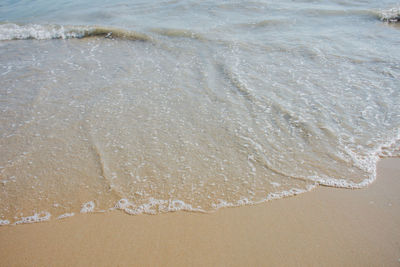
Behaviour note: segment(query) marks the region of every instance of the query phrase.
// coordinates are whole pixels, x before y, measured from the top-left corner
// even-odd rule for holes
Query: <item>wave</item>
[[[356,10],[334,9],[306,9],[305,12],[311,15],[316,15],[325,17],[334,16],[332,17],[341,16],[367,16],[373,18],[377,18],[385,22],[391,23],[395,23],[400,22],[400,6],[392,7],[392,8],[376,10],[377,9],[364,9]]]
[[[101,210],[96,209],[95,201],[90,201],[82,204],[80,214],[104,212],[119,210],[131,215],[137,215],[146,214],[153,215],[170,212],[181,211],[207,213],[212,213],[222,208],[255,205],[274,200],[290,197],[309,192],[315,189],[319,186],[323,186],[339,188],[356,189],[364,188],[376,180],[376,169],[378,161],[382,158],[396,157],[400,157],[400,152],[398,148],[400,144],[400,131],[398,130],[396,136],[383,143],[374,150],[368,157],[362,158],[356,156],[353,159],[358,167],[368,169],[369,177],[358,183],[342,179],[338,179],[327,177],[305,177],[304,179],[315,183],[307,185],[304,189],[294,187],[287,190],[277,191],[268,193],[265,197],[258,200],[253,200],[243,197],[235,201],[230,201],[223,199],[215,199],[211,210],[205,210],[200,207],[194,207],[190,204],[178,199],[161,199],[149,198],[147,203],[138,204],[126,198],[123,198],[117,201],[114,206]],[[13,223],[13,225],[42,222],[51,220],[52,215],[46,211],[42,211],[31,216],[23,217]],[[73,217],[75,212],[62,214],[56,217],[58,220]],[[10,220],[0,220],[0,226],[11,225]]]
[[[291,23],[295,23],[294,22],[288,19],[265,19],[263,20],[253,21],[242,23],[235,24],[234,27],[249,28],[265,28],[269,27],[286,26]]]
[[[312,8],[310,9],[304,9],[303,11],[308,14],[310,15],[317,16],[329,17],[346,16],[368,16],[374,13],[370,10],[366,9],[361,9],[357,10],[353,9],[328,9],[316,8]]]
[[[185,38],[196,39],[202,41],[208,40],[207,39],[207,38],[200,34],[190,30],[183,29],[163,28],[154,28],[150,30],[152,31],[152,32],[157,34],[169,37]]]
[[[390,23],[396,23],[400,22],[400,6],[398,7],[396,7],[384,10],[380,10],[378,13],[378,18],[379,16],[380,20]]]
[[[73,26],[51,25],[30,24],[22,25],[11,23],[4,23],[0,25],[0,40],[21,40],[34,39],[38,40],[61,39],[96,37],[103,37],[113,39],[122,39],[138,41],[151,41],[152,38],[142,33],[109,27],[93,26]]]

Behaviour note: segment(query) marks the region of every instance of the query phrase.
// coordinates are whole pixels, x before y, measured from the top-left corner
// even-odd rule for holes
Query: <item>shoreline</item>
[[[341,189],[319,186],[311,192],[252,206],[225,208],[212,213],[175,212],[156,215],[129,216],[120,211],[90,214],[78,214],[70,218],[39,223],[0,227],[0,266],[183,266],[187,265],[196,266],[272,266],[321,266],[400,266],[400,158],[387,158],[379,161],[376,181],[364,189]]]

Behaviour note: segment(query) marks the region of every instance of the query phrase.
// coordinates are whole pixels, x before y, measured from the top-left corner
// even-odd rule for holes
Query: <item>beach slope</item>
[[[71,218],[42,223],[0,227],[0,266],[253,266],[400,266],[400,158],[382,159],[378,165],[378,180],[366,189],[352,190],[319,187],[312,192],[255,206],[223,209],[210,214],[179,212],[153,216],[149,215],[131,216],[118,212],[102,214],[82,214]]]

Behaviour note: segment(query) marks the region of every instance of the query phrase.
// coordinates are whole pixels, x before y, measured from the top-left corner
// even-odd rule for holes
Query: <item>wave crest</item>
[[[384,10],[379,11],[378,15],[381,20],[387,22],[391,23],[395,23],[400,22],[400,6],[398,7],[396,7]]]
[[[102,36],[108,38],[113,38],[142,41],[151,41],[150,37],[144,34],[110,27],[88,26],[72,26],[50,25],[29,24],[23,25],[19,25],[11,23],[7,23],[3,24],[0,24],[0,40],[21,40],[34,39],[38,40],[59,39],[81,38],[98,36]]]
[[[164,28],[154,28],[150,30],[152,31],[152,32],[157,34],[169,37],[185,38],[196,39],[202,41],[206,40],[208,39],[204,36],[196,32],[189,30],[184,29]]]

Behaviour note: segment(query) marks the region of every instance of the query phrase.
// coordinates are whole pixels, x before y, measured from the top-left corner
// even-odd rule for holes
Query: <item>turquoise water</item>
[[[91,1],[2,1],[0,8],[0,224],[32,222],[67,217],[79,212],[92,212],[119,209],[131,214],[154,213],[182,210],[209,212],[225,206],[253,204],[306,192],[320,185],[348,188],[361,188],[373,182],[376,176],[376,164],[380,157],[399,156],[400,141],[400,29],[397,23],[398,5],[395,1],[343,1]]]

